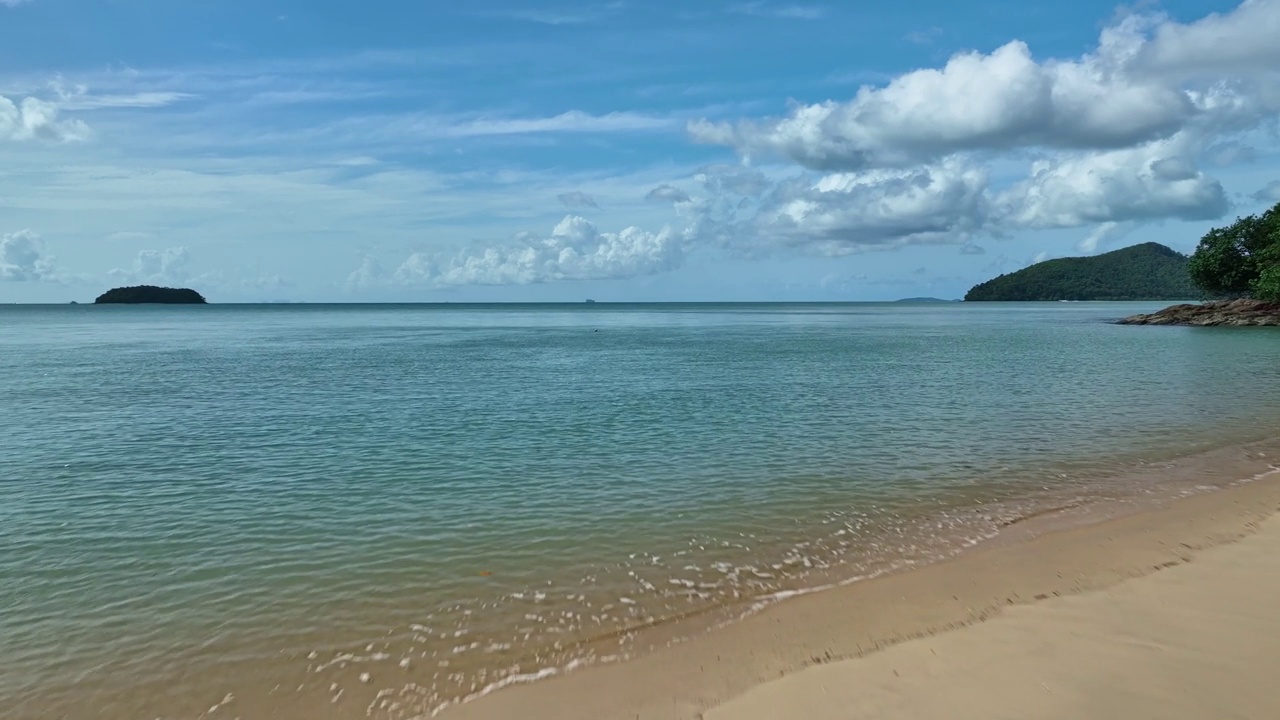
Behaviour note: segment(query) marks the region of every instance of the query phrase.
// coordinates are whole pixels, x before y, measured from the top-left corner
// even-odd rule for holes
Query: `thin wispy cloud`
[[[30,281],[53,280],[58,277],[54,258],[50,255],[37,233],[25,229],[19,231],[0,235],[0,281]]]
[[[196,98],[194,94],[174,92],[143,92],[129,95],[78,95],[59,100],[57,104],[62,110],[88,110],[134,108],[160,108]]]
[[[795,4],[776,4],[760,0],[734,5],[729,8],[730,12],[747,15],[785,19],[808,20],[818,20],[826,16],[827,10],[824,6]]]
[[[553,26],[583,25],[593,23],[617,14],[626,6],[624,2],[612,2],[583,8],[559,9],[521,8],[485,14],[486,17],[503,18]]]
[[[917,45],[930,45],[936,42],[943,34],[943,30],[940,27],[935,26],[924,29],[912,31],[904,35],[907,41]]]
[[[571,208],[599,208],[599,204],[590,194],[579,191],[573,191],[557,195],[557,199],[564,205]]]
[[[63,77],[57,77],[47,85],[56,98],[55,102],[60,109],[69,110],[89,110],[119,108],[151,108],[162,107],[196,97],[189,93],[165,91],[145,91],[122,94],[92,94],[86,84],[68,84]]]
[[[531,133],[594,133],[627,132],[671,128],[677,123],[672,119],[630,112],[616,112],[598,115],[573,110],[555,116],[541,118],[479,119],[457,125],[447,129],[444,134],[451,137],[467,137]]]

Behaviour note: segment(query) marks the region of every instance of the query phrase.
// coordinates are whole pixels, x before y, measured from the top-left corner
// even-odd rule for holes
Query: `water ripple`
[[[1119,328],[1102,321],[1136,308],[1076,303],[1069,307],[689,306],[558,308],[291,307],[287,308],[0,308],[0,388],[7,451],[0,453],[0,653],[15,670],[0,678],[0,699],[21,717],[142,716],[190,717],[248,702],[260,684],[273,703],[288,695],[390,719],[586,661],[626,656],[659,635],[637,631],[682,621],[715,622],[800,588],[917,564],[958,551],[1033,512],[1141,490],[1109,479],[1150,461],[1264,436],[1280,412],[1274,334]]]

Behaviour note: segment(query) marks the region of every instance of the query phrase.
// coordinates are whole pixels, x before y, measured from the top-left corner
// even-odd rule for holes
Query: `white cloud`
[[[1280,3],[1275,0],[1246,0],[1233,11],[1223,14],[1214,13],[1192,23],[1180,24],[1162,18],[1145,21],[1141,17],[1128,27],[1136,28],[1146,24],[1153,25],[1153,37],[1134,54],[1134,64],[1142,69],[1196,75],[1219,73],[1252,73],[1280,68],[1280,44],[1275,39],[1280,36]]]
[[[761,0],[757,0],[729,7],[731,12],[748,15],[784,19],[811,20],[817,20],[825,17],[827,11],[824,7],[816,5],[792,4],[777,4],[765,2]]]
[[[57,276],[54,257],[49,255],[39,235],[29,230],[22,230],[0,236],[0,280],[15,281],[56,280]]]
[[[48,85],[57,98],[56,106],[61,110],[89,110],[119,108],[152,108],[165,106],[196,96],[186,93],[158,91],[150,91],[119,94],[93,95],[85,84],[69,84],[60,75]]]
[[[11,8],[31,1],[33,0],[0,0],[0,6],[10,7]]]
[[[192,94],[175,92],[138,92],[140,93],[113,95],[77,95],[58,100],[58,108],[65,110],[89,110],[127,108],[155,108],[167,106],[196,97]]]
[[[53,142],[73,142],[86,140],[90,135],[89,127],[77,119],[59,120],[59,106],[33,97],[28,97],[17,103],[4,96],[0,96],[0,141],[7,140],[13,141],[42,140]]]
[[[366,255],[362,257],[360,266],[350,274],[347,280],[347,286],[352,289],[360,289],[374,286],[382,282],[385,277],[385,273],[380,262],[373,256]]]
[[[625,2],[616,1],[585,8],[576,8],[572,10],[556,9],[518,9],[504,12],[496,16],[554,26],[590,24],[616,13],[625,7]]]
[[[971,242],[961,245],[960,252],[963,255],[983,255],[986,253],[986,249]]]
[[[964,51],[939,68],[911,71],[877,87],[863,87],[852,100],[796,106],[785,118],[730,123],[698,121],[688,126],[694,140],[733,146],[746,160],[737,172],[758,174],[747,199],[732,201],[736,188],[708,183],[709,196],[691,202],[691,235],[727,246],[767,247],[792,246],[833,254],[935,242],[959,243],[967,254],[980,251],[972,239],[979,234],[1003,235],[1011,230],[1097,226],[1078,246],[1091,253],[1130,230],[1132,223],[1170,218],[1195,221],[1219,218],[1230,208],[1223,185],[1197,167],[1199,158],[1219,165],[1250,161],[1258,152],[1241,140],[1265,138],[1280,111],[1280,44],[1273,41],[1280,18],[1280,0],[1251,0],[1232,12],[1184,25],[1156,15],[1127,15],[1103,31],[1095,51],[1074,59],[1037,60],[1023,42],[1013,41],[988,54]],[[781,158],[810,171],[784,181],[769,181],[747,166],[760,159]],[[1005,166],[1033,157],[1023,180],[1003,170],[1001,187],[991,187],[980,168],[1000,160]]]
[[[452,124],[444,124],[433,127],[428,123],[422,127],[426,134],[433,134],[442,137],[459,138],[540,133],[604,133],[640,131],[674,127],[675,123],[671,119],[629,112],[614,112],[601,115],[594,115],[575,110],[571,110],[555,116],[530,118],[511,118],[501,119],[479,118]]]
[[[189,251],[184,245],[157,250],[145,250],[138,253],[131,269],[113,269],[110,274],[114,277],[129,282],[163,286],[185,284],[192,278],[189,269],[190,255]]]
[[[1197,169],[1188,154],[1187,143],[1176,138],[1126,149],[1097,153],[1068,154],[1034,163],[1029,178],[1001,194],[999,202],[1005,221],[1012,226],[1037,228],[1072,227],[1090,224],[1174,217],[1189,220],[1202,220],[1220,217],[1229,207],[1222,184]]]
[[[922,243],[949,242],[982,228],[988,215],[987,180],[983,171],[955,161],[940,165],[905,169],[829,174],[815,179],[803,177],[781,183],[765,195],[751,219],[735,226],[729,235],[747,236],[766,246],[804,246],[821,254],[836,255]]]
[[[562,193],[556,196],[558,200],[567,207],[579,207],[600,208],[595,199],[589,194],[579,191]]]
[[[439,286],[531,284],[569,280],[593,280],[635,277],[674,269],[683,260],[684,248],[681,239],[668,228],[654,234],[633,226],[616,233],[602,232],[585,218],[570,215],[565,217],[547,236],[523,233],[509,243],[465,250],[451,257],[441,257],[426,253],[413,253],[394,272],[396,282]]]
[[[260,271],[253,262],[246,259],[229,271],[214,270],[196,273],[191,268],[191,253],[186,246],[175,246],[157,250],[145,250],[138,253],[130,269],[112,269],[108,274],[115,282],[176,287],[192,287],[208,297],[211,292],[249,298],[257,301],[279,299],[274,297],[264,297],[261,293],[274,293],[293,287],[293,282],[280,274]]]
[[[849,170],[930,162],[955,153],[1033,147],[1078,150],[1109,150],[1170,137],[1183,130],[1210,132],[1251,127],[1280,110],[1280,42],[1280,0],[1251,0],[1231,13],[1183,26],[1158,16],[1131,16],[1103,32],[1096,51],[1073,60],[1035,60],[1026,44],[1015,40],[989,54],[965,52],[954,55],[942,69],[921,69],[897,77],[882,87],[864,86],[852,100],[798,106],[782,119],[736,123],[692,122],[688,128],[697,141],[732,146],[746,156],[777,155],[816,170]]]
[[[836,170],[908,165],[964,151],[1035,146],[1062,147],[1114,147],[1171,134],[1197,110],[1189,97],[1177,90],[1152,83],[1129,81],[1109,74],[1095,62],[1037,65],[1025,43],[1014,41],[987,55],[966,52],[953,57],[942,70],[920,70],[898,77],[883,88],[862,87],[853,101],[800,106],[785,119],[733,125],[696,121],[689,126],[695,140],[733,146],[745,154],[778,154],[813,169]]]

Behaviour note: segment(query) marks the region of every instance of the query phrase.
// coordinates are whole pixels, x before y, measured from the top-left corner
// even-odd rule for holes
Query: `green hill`
[[[974,286],[965,296],[965,301],[1136,300],[1183,300],[1200,298],[1203,294],[1189,278],[1187,257],[1161,244],[1149,242],[1090,257],[1061,258],[1044,261]]]

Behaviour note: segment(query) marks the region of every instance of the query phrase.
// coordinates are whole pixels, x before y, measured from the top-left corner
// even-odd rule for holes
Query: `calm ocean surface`
[[[956,304],[713,305],[40,307],[0,306],[0,711],[5,718],[159,718],[300,716],[407,718],[502,684],[632,652],[677,619],[692,628],[731,619],[782,593],[937,559],[998,533],[1004,524],[1046,509],[1159,491],[1160,474],[1140,471],[1194,453],[1280,435],[1280,331],[1125,327],[1107,322],[1161,303]]]

